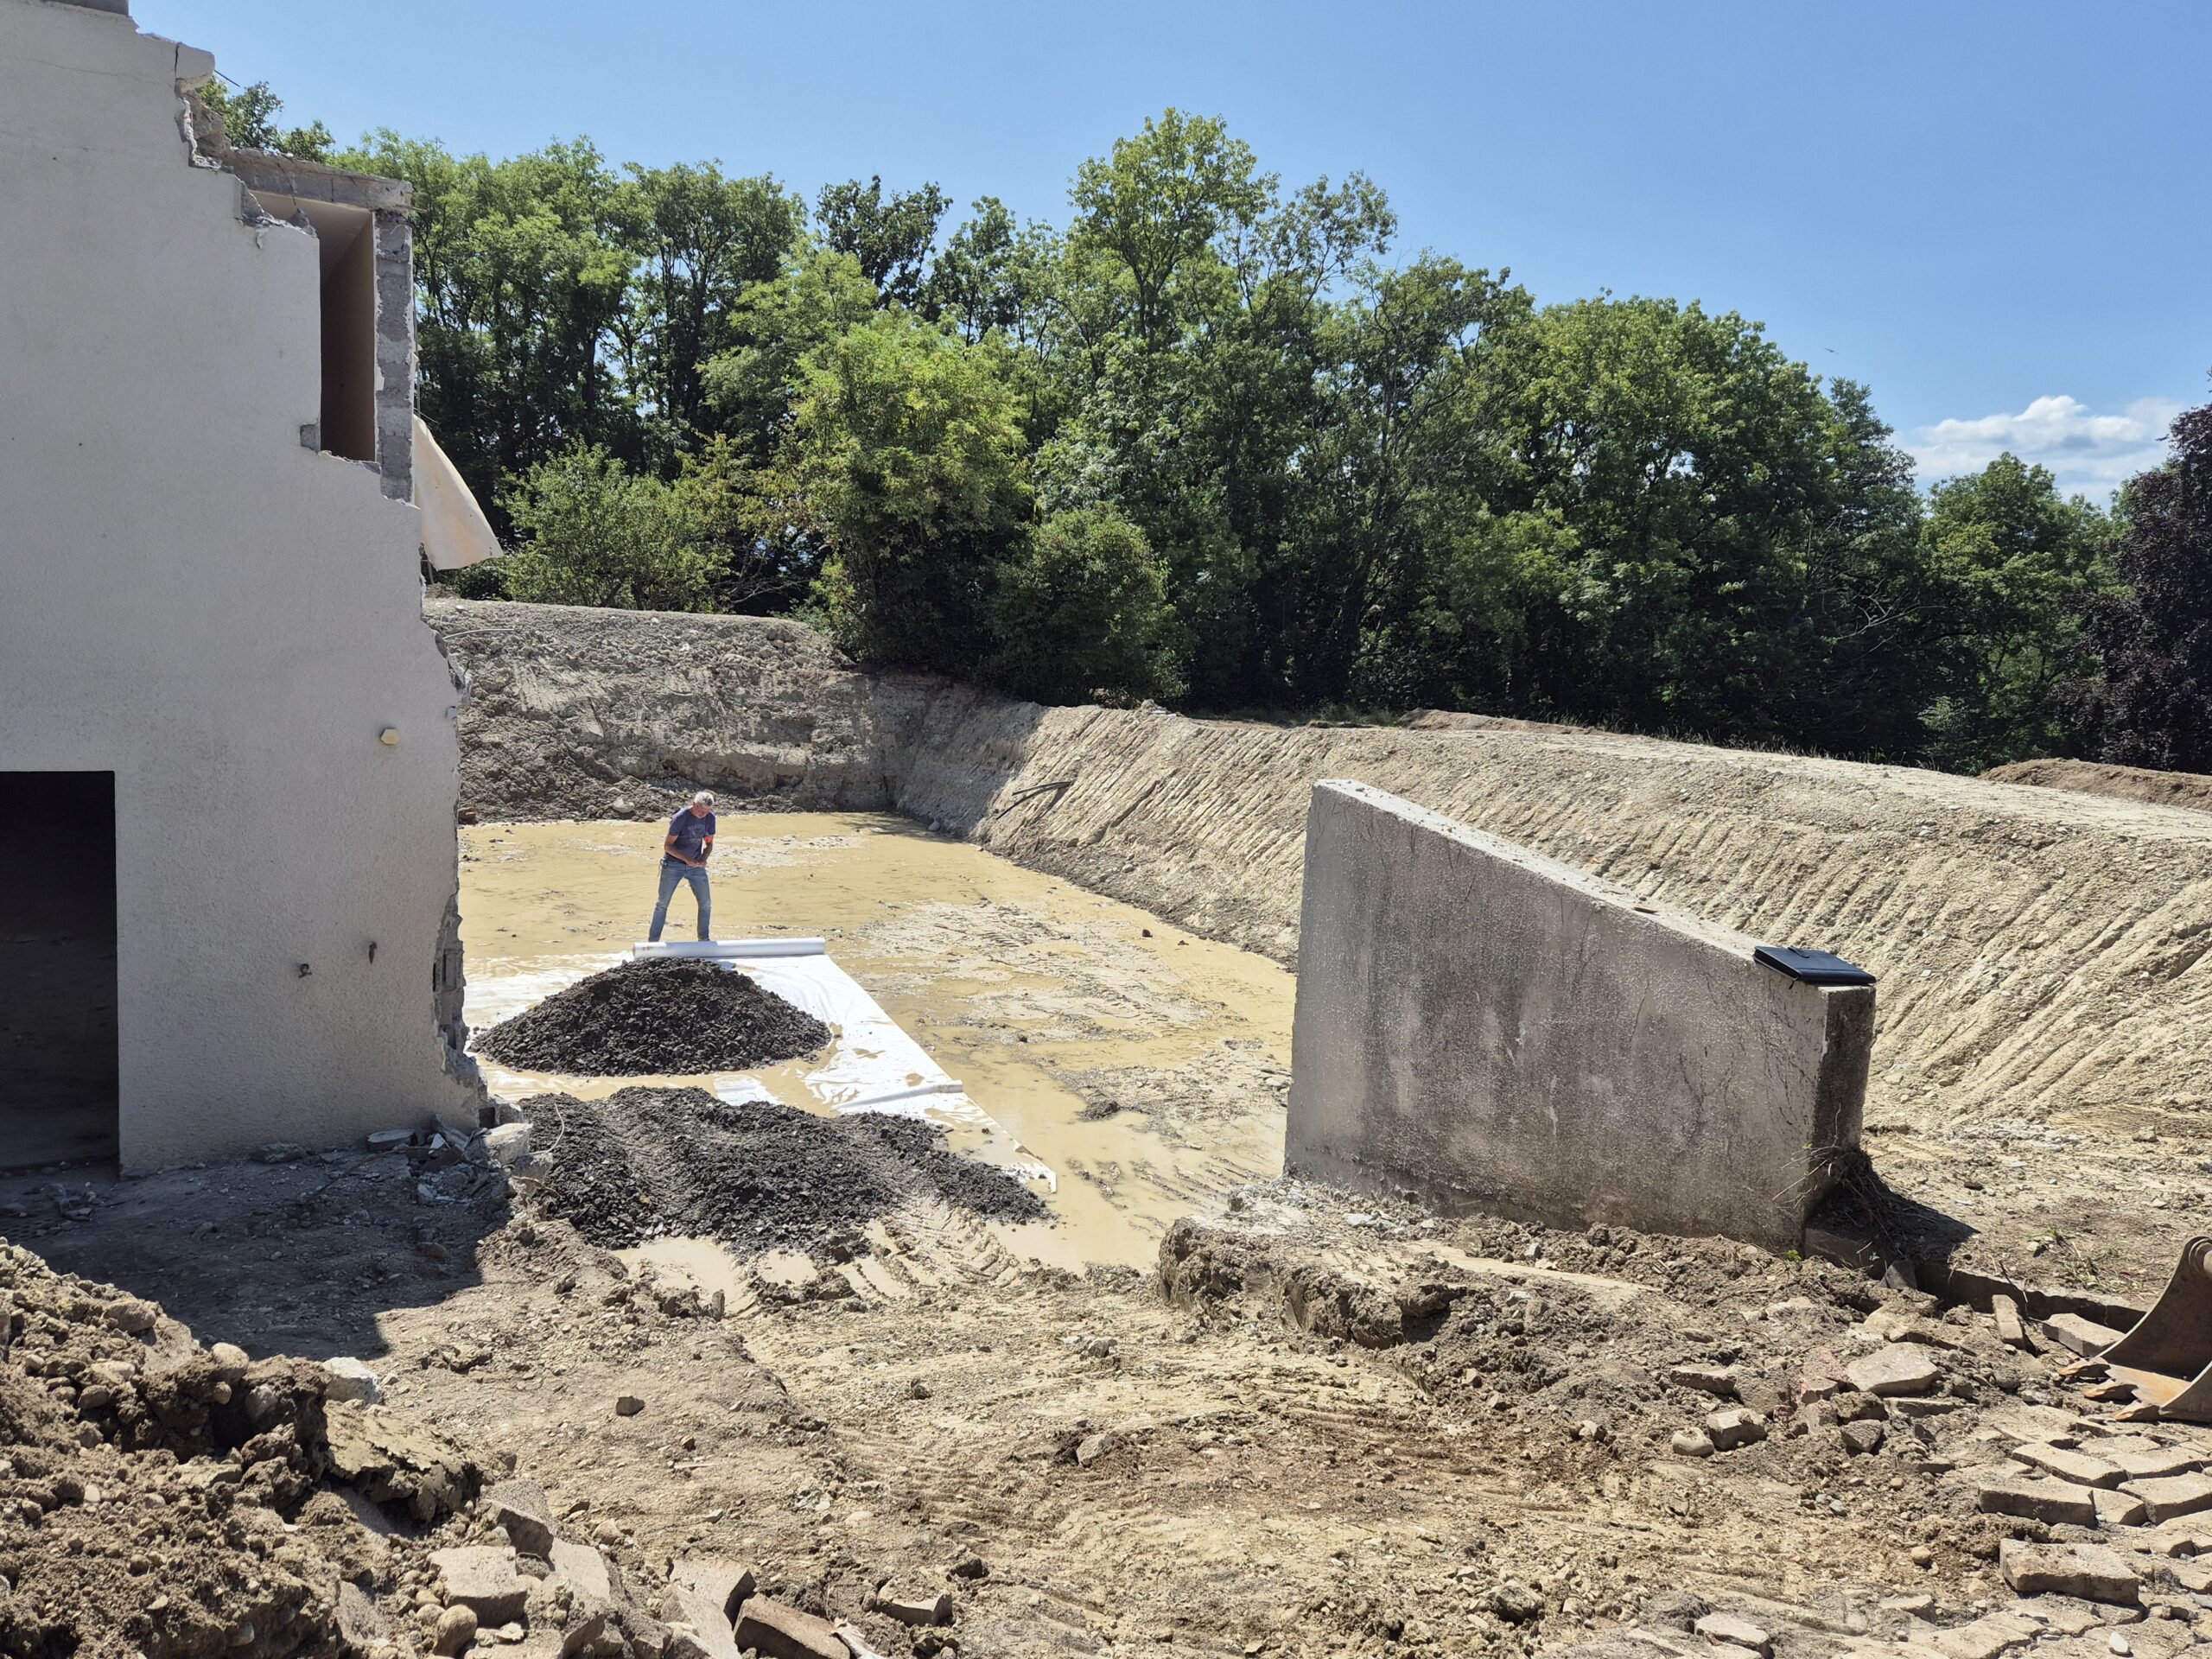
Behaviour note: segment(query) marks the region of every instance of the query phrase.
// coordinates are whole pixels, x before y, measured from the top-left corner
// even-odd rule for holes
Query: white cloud
[[[2119,413],[2098,413],[2069,395],[2037,397],[2024,410],[1966,419],[1951,418],[1915,430],[1907,443],[1923,483],[1980,470],[2003,452],[2051,470],[2063,493],[2084,493],[2100,503],[2129,477],[2156,465],[2165,457],[2165,430],[2183,406],[2159,397],[2139,398]]]

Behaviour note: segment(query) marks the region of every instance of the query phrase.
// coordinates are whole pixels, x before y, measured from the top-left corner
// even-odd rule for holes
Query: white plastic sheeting
[[[820,938],[700,942],[675,941],[632,946],[632,960],[664,956],[708,958],[741,972],[830,1026],[836,1036],[824,1062],[803,1075],[810,1101],[790,1101],[843,1113],[869,1111],[914,1116],[975,1137],[969,1147],[1022,1177],[1040,1179],[1057,1191],[1056,1176],[998,1123],[829,956]],[[472,1023],[486,1028],[623,959],[597,955],[569,958],[528,973],[471,978],[468,1014]],[[779,1098],[759,1076],[734,1072],[713,1074],[708,1084],[719,1097],[735,1103]],[[495,1089],[504,1083],[507,1069],[486,1058],[482,1064]],[[516,1074],[516,1083],[526,1086],[542,1077],[552,1087],[561,1080],[541,1074]]]

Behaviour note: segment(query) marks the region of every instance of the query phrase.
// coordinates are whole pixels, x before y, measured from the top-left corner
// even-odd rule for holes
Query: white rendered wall
[[[299,429],[318,418],[318,249],[303,230],[242,223],[238,178],[189,162],[175,78],[203,71],[203,55],[137,31],[126,16],[40,0],[0,3],[0,770],[110,769],[116,774],[122,1163],[142,1168],[287,1140],[322,1146],[467,1104],[472,1094],[446,1071],[433,1002],[432,967],[455,874],[456,690],[420,609],[416,510],[384,497],[370,467],[302,448]]]

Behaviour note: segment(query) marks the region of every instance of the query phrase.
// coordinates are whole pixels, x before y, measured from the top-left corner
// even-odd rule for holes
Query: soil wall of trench
[[[1763,939],[1835,950],[1879,976],[1879,1023],[1868,1121],[1910,1128],[1993,1118],[2133,1126],[2204,1109],[2212,1090],[2212,815],[2171,806],[1922,772],[1555,728],[1287,728],[1095,708],[1044,709],[923,677],[867,676],[798,623],[436,601],[429,615],[474,683],[463,716],[463,812],[483,820],[654,816],[702,785],[724,793],[726,807],[898,809],[1012,858],[1295,966],[1306,799],[1317,778],[1356,778]]]

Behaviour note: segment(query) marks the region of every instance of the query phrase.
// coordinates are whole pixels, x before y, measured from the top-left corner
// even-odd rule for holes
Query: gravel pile
[[[747,1069],[810,1054],[832,1040],[831,1028],[741,972],[698,958],[658,957],[627,963],[589,977],[484,1033],[475,1043],[478,1052],[518,1069],[572,1076],[683,1075]]]
[[[1026,1185],[999,1169],[950,1154],[938,1131],[921,1121],[868,1113],[828,1119],[773,1103],[730,1103],[703,1090],[631,1087],[598,1102],[550,1094],[523,1103],[547,1166],[539,1201],[547,1214],[568,1220],[593,1245],[619,1249],[658,1236],[710,1236],[742,1249],[808,1248],[916,1199],[931,1197],[984,1217],[1017,1221],[1042,1218],[1046,1207]]]

